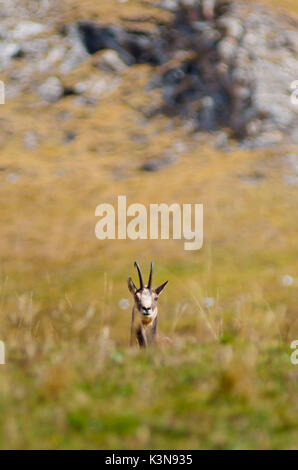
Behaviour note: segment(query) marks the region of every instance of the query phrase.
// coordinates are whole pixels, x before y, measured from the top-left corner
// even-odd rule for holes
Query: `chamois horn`
[[[142,276],[139,264],[138,265],[138,261],[137,263],[135,260],[134,265],[137,269],[139,277],[140,284],[140,288],[143,289],[144,285]]]
[[[155,263],[151,262],[150,272],[148,284],[148,288],[151,289],[152,285],[152,280],[153,270],[154,264]]]

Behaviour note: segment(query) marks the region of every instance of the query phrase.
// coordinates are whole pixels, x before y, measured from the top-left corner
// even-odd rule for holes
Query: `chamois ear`
[[[155,289],[156,294],[159,295],[165,287],[167,285],[168,281],[165,282],[159,286]]]
[[[133,282],[131,277],[129,277],[128,280],[128,285],[129,291],[130,291],[132,295],[136,295],[135,294],[137,290],[136,286],[135,286],[134,282]]]

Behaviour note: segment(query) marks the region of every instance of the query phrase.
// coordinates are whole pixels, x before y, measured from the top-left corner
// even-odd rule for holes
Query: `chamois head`
[[[168,282],[168,281],[165,282],[158,287],[154,289],[152,287],[153,263],[152,261],[151,264],[150,273],[148,283],[149,284],[145,285],[144,284],[139,264],[135,261],[134,265],[137,269],[139,277],[140,287],[141,288],[137,288],[131,278],[130,276],[128,279],[128,287],[134,298],[135,305],[137,312],[141,315],[143,319],[147,319],[150,320],[157,315],[157,303],[159,295],[162,291]]]

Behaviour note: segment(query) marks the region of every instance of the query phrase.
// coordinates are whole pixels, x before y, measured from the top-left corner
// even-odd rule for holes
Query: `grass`
[[[2,438],[8,448],[69,448],[130,449],[136,448],[165,449],[180,449],[195,448],[216,449],[295,448],[297,441],[297,403],[297,376],[289,362],[287,348],[277,347],[268,348],[239,341],[222,343],[217,341],[203,346],[194,341],[177,340],[173,349],[141,353],[117,347],[104,333],[96,344],[82,347],[76,346],[48,349],[35,355],[34,360],[28,361],[26,353],[14,358],[14,366],[8,365],[11,388],[9,398],[1,399]],[[48,363],[49,352],[52,360]],[[31,423],[28,427],[28,415]]]
[[[297,189],[285,186],[281,161],[283,154],[297,151],[295,146],[244,152],[235,144],[229,153],[214,149],[208,141],[199,143],[182,125],[174,126],[163,116],[144,123],[142,109],[152,100],[144,89],[152,72],[149,67],[137,66],[124,73],[120,87],[102,98],[96,107],[78,107],[70,95],[54,105],[40,107],[30,92],[2,107],[0,195],[1,240],[0,289],[0,339],[6,343],[7,364],[0,367],[0,448],[17,448],[182,449],[266,449],[297,448],[297,367],[290,363],[290,342],[298,337],[297,306]],[[127,203],[186,202],[204,203],[204,247],[198,252],[184,252],[182,241],[100,241],[95,238],[95,207],[102,202],[116,203],[117,194],[127,194]],[[128,348],[130,309],[120,310],[120,298],[130,299],[125,279],[134,273],[133,262],[136,258],[146,271],[152,258],[156,261],[155,284],[169,279],[169,284],[160,299],[159,331],[173,338],[173,345],[144,352]],[[65,1],[64,19],[86,16],[96,8],[98,17],[116,19],[115,2],[102,1],[99,7],[93,2],[71,2],[72,10]],[[138,169],[146,159],[158,157],[181,142],[185,143],[179,162],[156,173],[144,173]],[[35,150],[26,150],[23,145],[24,133],[34,130],[40,142]],[[94,70],[91,59],[66,79],[71,81]],[[131,14],[144,10],[137,1],[118,6]],[[244,182],[242,176],[251,176],[257,170],[266,176],[256,184]],[[70,144],[63,143],[63,137],[70,129],[78,134]],[[291,275],[295,280],[289,287],[281,282],[284,275]],[[204,301],[208,297],[214,298],[214,305],[206,308]],[[60,121],[61,113],[70,113],[70,120]]]

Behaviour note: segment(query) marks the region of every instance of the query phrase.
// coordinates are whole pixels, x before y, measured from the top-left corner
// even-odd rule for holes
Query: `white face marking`
[[[152,317],[155,311],[155,303],[152,297],[152,294],[150,290],[146,288],[144,288],[140,293],[139,295],[138,310],[141,315],[145,317],[150,318]]]
[[[143,307],[147,308],[151,308],[152,304],[152,297],[149,290],[144,290],[141,295],[141,303]]]

